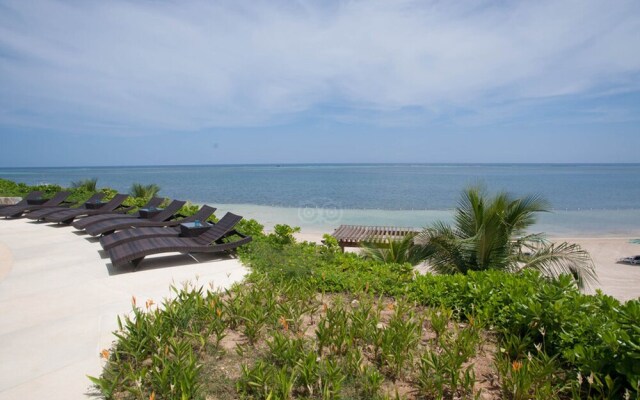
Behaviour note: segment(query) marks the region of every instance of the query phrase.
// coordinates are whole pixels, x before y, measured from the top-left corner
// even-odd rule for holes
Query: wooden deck
[[[420,230],[414,228],[406,227],[374,226],[350,225],[341,225],[333,232],[332,236],[337,239],[338,243],[343,251],[345,247],[359,247],[364,243],[386,244],[388,240],[399,240],[409,234],[418,233]]]

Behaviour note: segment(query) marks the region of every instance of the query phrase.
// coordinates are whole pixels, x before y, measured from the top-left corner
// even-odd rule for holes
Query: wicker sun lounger
[[[22,200],[17,203],[13,204],[6,204],[0,205],[0,210],[10,207],[20,206],[25,205],[27,205],[29,200],[32,200],[37,199],[41,197],[42,193],[41,191],[32,191],[24,197],[23,196]]]
[[[181,229],[177,226],[169,227],[142,227],[122,230],[100,238],[100,242],[103,248],[107,250],[123,243],[141,239],[157,237],[178,237]],[[191,216],[179,220],[180,223],[187,223],[197,221],[206,221],[217,209],[204,204],[198,212]],[[227,229],[233,228],[237,222]],[[215,225],[219,225],[222,221]]]
[[[185,254],[198,253],[212,253],[228,251],[250,242],[252,240],[251,236],[246,236],[217,224],[199,236],[192,238],[170,237],[158,237],[136,240],[124,243],[107,250],[107,252],[114,266],[118,266],[123,265],[129,262],[136,266],[148,255],[172,252],[176,252]],[[230,242],[223,242],[223,239],[233,234],[238,235],[241,239]],[[239,218],[229,212],[221,221],[226,217],[231,218]]]
[[[39,220],[44,219],[47,215],[62,211],[67,211],[74,210],[85,209],[87,203],[94,203],[101,200],[105,194],[103,193],[95,193],[84,203],[78,207],[73,208],[61,207],[54,207],[42,209],[30,212],[24,216],[27,218],[34,220]]]
[[[56,195],[40,204],[29,204],[29,200],[26,204],[21,205],[17,205],[0,209],[0,215],[7,217],[16,218],[21,217],[23,213],[36,210],[60,206],[63,204],[69,206],[73,203],[64,201],[70,196],[70,192],[64,191],[56,193]]]
[[[180,220],[168,221],[171,219],[175,218],[175,214],[179,211],[186,202],[184,201],[174,200],[162,210],[151,218],[120,218],[97,222],[86,227],[84,231],[93,236],[97,236],[103,234],[108,235],[116,231],[133,227],[153,227],[175,225],[179,224]]]
[[[76,220],[72,223],[73,227],[82,230],[91,224],[116,218],[140,218],[141,216],[139,211],[133,214],[119,213],[111,213],[89,216]],[[141,207],[141,209],[145,209],[152,208],[160,206],[164,200],[163,198],[153,197],[146,204]]]
[[[124,213],[132,209],[132,207],[125,207],[121,205],[129,196],[125,194],[116,194],[110,201],[94,209],[84,208],[86,209],[70,209],[53,213],[44,217],[45,222],[56,222],[66,224],[70,224],[77,217],[88,215],[106,214],[107,213],[120,212]]]

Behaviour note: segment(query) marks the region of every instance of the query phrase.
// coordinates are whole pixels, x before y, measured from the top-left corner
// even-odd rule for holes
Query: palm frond
[[[138,183],[133,183],[130,190],[130,193],[133,197],[150,199],[152,197],[156,196],[159,191],[160,191],[160,187],[156,184],[151,184],[145,185]]]
[[[544,212],[548,212],[549,204],[545,199],[538,195],[529,195],[522,198],[511,200],[505,210],[503,217],[503,222],[509,229],[511,235],[519,235],[523,233],[526,228],[536,223],[535,213]]]
[[[471,187],[463,191],[454,215],[456,234],[461,237],[467,237],[474,236],[479,228],[483,223],[484,210],[485,206],[484,199],[485,198],[484,189],[480,187]]]
[[[83,189],[90,192],[95,192],[97,189],[97,182],[98,178],[91,178],[87,179],[76,181],[71,182],[71,186],[72,188]]]
[[[384,244],[368,242],[363,243],[363,257],[376,260],[380,262],[389,263],[409,263],[412,265],[416,265],[423,261],[418,251],[418,247],[414,246],[414,242],[415,234],[409,234],[398,240],[394,240],[387,237]]]
[[[416,239],[416,243],[420,243],[420,248],[415,250],[417,254],[428,260],[430,266],[435,272],[443,274],[466,273],[469,265],[464,246],[464,242],[459,239],[451,227],[441,222],[437,222],[430,228],[426,228],[420,233]]]
[[[563,274],[567,274],[572,275],[577,285],[580,289],[594,285],[598,281],[595,266],[588,252],[581,248],[580,245],[564,242],[559,244],[552,244],[544,243],[528,256],[520,258],[523,263],[521,269],[535,269],[547,276],[555,278]]]

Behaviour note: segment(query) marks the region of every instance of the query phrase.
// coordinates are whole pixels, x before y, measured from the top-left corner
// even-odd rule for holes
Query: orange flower
[[[108,350],[107,349],[103,349],[100,353],[100,357],[104,359],[108,359],[109,358],[109,354],[110,354]]]
[[[279,321],[283,328],[285,332],[287,332],[289,328],[288,322],[283,316],[279,318]]]
[[[132,296],[132,303],[133,307],[136,307],[136,297],[134,296]]]
[[[326,313],[328,308],[328,307],[326,303],[323,303],[323,312]]]
[[[146,308],[148,309],[156,303],[151,299],[148,299],[145,304]]]
[[[149,400],[155,400],[155,392],[152,392],[149,398]]]
[[[512,363],[512,367],[513,371],[517,372],[518,371],[522,368],[522,364],[523,365],[521,361],[515,361]]]
[[[391,311],[392,310],[394,310],[395,305],[393,304],[395,303],[390,303],[387,305],[387,309]]]
[[[216,313],[218,317],[221,317],[222,313],[221,309],[216,309]]]

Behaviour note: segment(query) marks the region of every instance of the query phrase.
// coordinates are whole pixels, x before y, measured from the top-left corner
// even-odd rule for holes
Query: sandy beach
[[[563,242],[576,243],[588,251],[595,264],[599,282],[595,287],[587,289],[585,293],[594,293],[598,288],[606,294],[623,301],[640,298],[640,265],[629,265],[616,262],[619,258],[640,254],[640,245],[628,242],[635,237],[608,236],[600,236],[598,237],[549,237],[550,240],[558,243]],[[319,243],[322,239],[322,234],[331,232],[303,231],[295,235],[299,241],[307,241]]]

